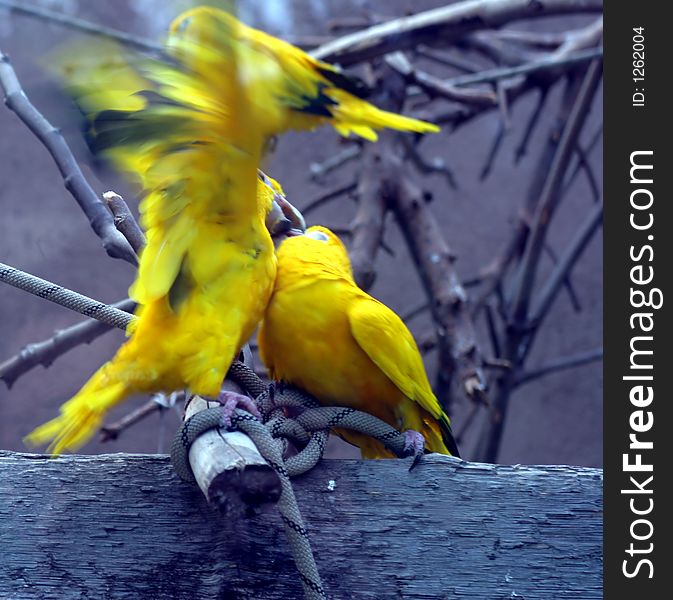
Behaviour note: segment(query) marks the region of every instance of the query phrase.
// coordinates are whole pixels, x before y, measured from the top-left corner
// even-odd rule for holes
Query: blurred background
[[[414,67],[414,82],[407,73],[405,113],[442,123],[442,133],[410,141],[404,155],[404,173],[421,189],[424,205],[449,251],[453,290],[464,289],[468,298],[457,309],[476,331],[476,347],[468,354],[487,390],[469,395],[462,380],[436,376],[451,369],[440,354],[444,334],[427,306],[428,296],[404,235],[392,213],[385,218],[382,245],[376,253],[370,293],[404,316],[423,351],[430,378],[451,415],[464,459],[493,459],[503,463],[602,465],[602,234],[598,223],[586,237],[544,319],[535,325],[535,343],[516,329],[510,313],[516,294],[521,257],[517,255],[491,294],[485,294],[491,270],[523,225],[534,225],[535,211],[527,215],[522,207],[537,201],[589,64],[587,59],[526,75],[512,75],[468,86],[493,101],[462,101],[451,84],[458,77],[533,63],[562,51],[585,33],[589,40],[569,49],[572,56],[600,45],[596,13],[508,22],[501,31],[484,30],[452,44],[425,43],[406,50],[403,57]],[[108,257],[64,184],[52,158],[16,115],[3,107],[0,111],[0,261],[107,303],[122,300],[134,276],[133,266]],[[308,224],[327,224],[352,243],[354,219],[364,211],[356,191],[372,164],[371,151],[355,141],[344,141],[326,127],[314,133],[288,133],[278,141],[264,168],[281,182],[290,201],[299,208],[314,207],[306,213]],[[51,54],[64,44],[88,37],[72,28],[12,10],[0,0],[0,49],[9,56],[28,97],[67,138],[93,188],[101,193],[114,188],[135,209],[134,191],[114,173],[95,171],[79,133],[73,108],[46,69]],[[381,22],[452,4],[441,0],[251,0],[240,3],[243,20],[308,49]],[[562,194],[545,238],[531,295],[534,310],[548,283],[602,203],[602,87],[590,98],[562,185]],[[57,358],[49,368],[39,366],[20,377],[9,389],[0,383],[0,449],[26,450],[21,440],[33,427],[55,416],[58,409],[119,346],[124,334],[114,330]],[[158,41],[171,19],[189,3],[158,0],[53,0],[34,3],[26,0],[12,4],[35,6]],[[0,288],[0,364],[22,350],[81,320],[75,313],[3,284]],[[178,409],[166,409],[129,428],[115,441],[89,443],[82,452],[165,452],[179,420]],[[352,66],[377,91],[403,68],[378,61]],[[328,457],[358,457],[359,451],[338,440],[330,442]],[[485,456],[483,440],[504,424],[495,455]],[[110,414],[111,423],[148,400],[136,397]],[[397,138],[384,137],[387,148],[400,143]],[[334,191],[334,200],[319,200]]]

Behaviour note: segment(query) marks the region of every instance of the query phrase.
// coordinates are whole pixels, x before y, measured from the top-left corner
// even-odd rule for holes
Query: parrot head
[[[352,272],[350,260],[346,247],[337,235],[327,228],[322,226],[312,226],[306,230],[304,234],[288,238],[281,245],[278,252],[279,265],[294,263],[313,264],[319,266],[322,271],[329,271],[352,280]]]

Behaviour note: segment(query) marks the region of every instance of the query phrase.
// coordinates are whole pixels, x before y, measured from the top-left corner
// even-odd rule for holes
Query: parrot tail
[[[113,407],[122,401],[129,393],[128,385],[124,382],[117,380],[111,380],[108,370],[112,366],[108,363],[96,372],[79,393],[61,407],[61,414],[57,417],[33,430],[24,440],[29,446],[42,446],[49,443],[47,452],[57,455],[68,450],[72,451],[76,450],[89,440],[101,426],[105,414]]]
[[[443,411],[439,419],[439,421],[442,437],[443,444],[451,455],[457,458],[461,458],[456,441],[453,435],[448,416]]]
[[[330,88],[324,92],[337,104],[329,108],[333,116],[332,125],[341,135],[347,136],[351,132],[371,141],[376,141],[377,137],[375,129],[389,128],[401,131],[407,131],[421,133],[435,133],[440,131],[439,127],[431,123],[382,110],[371,104],[340,89]]]

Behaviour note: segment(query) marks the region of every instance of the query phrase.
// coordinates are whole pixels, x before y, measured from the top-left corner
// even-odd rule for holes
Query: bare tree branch
[[[540,291],[529,318],[529,325],[532,330],[537,330],[548,313],[562,285],[584,250],[602,223],[603,215],[603,204],[600,203],[593,208],[586,220],[578,230],[561,257],[549,278]]]
[[[447,100],[464,104],[480,106],[491,106],[497,103],[496,95],[488,90],[474,89],[462,90],[447,82],[414,67],[402,52],[395,52],[386,56],[385,60],[391,68],[403,76],[408,84],[416,85],[431,98],[442,98]]]
[[[455,190],[458,188],[453,171],[447,165],[443,158],[437,157],[430,160],[426,159],[421,153],[419,147],[410,139],[406,137],[401,140],[404,144],[407,152],[407,158],[409,158],[414,166],[421,174],[428,175],[436,174],[444,177],[449,187]]]
[[[539,120],[548,97],[549,86],[539,87],[539,94],[538,101],[534,110],[530,115],[525,129],[520,142],[515,151],[515,164],[519,162],[521,158],[525,156],[527,148],[535,128]]]
[[[390,205],[416,263],[430,301],[431,312],[441,331],[440,340],[440,354],[444,350],[450,357],[451,372],[443,374],[450,380],[454,373],[464,392],[471,398],[483,394],[486,387],[476,342],[476,337],[469,313],[466,293],[459,280],[453,264],[455,257],[445,241],[440,228],[429,208],[423,200],[422,191],[405,175],[395,194],[390,199]]]
[[[552,54],[548,57],[535,62],[527,63],[519,66],[488,70],[444,80],[445,85],[460,87],[481,83],[495,82],[503,79],[507,79],[521,75],[528,75],[544,71],[548,72],[556,69],[570,67],[589,62],[597,58],[601,58],[604,50],[600,47],[570,53],[560,56]]]
[[[413,49],[415,53],[418,57],[429,60],[437,64],[453,68],[466,73],[474,73],[482,70],[481,66],[466,59],[461,57],[454,57],[440,51],[430,49],[424,46],[420,46]]]
[[[577,292],[571,278],[571,274],[569,272],[562,283],[566,290],[571,304],[574,311],[578,313],[581,312],[582,308]],[[544,249],[547,256],[551,259],[553,264],[558,265],[559,261],[556,251],[552,248],[548,242],[545,242]]]
[[[351,225],[353,236],[349,251],[355,280],[359,287],[366,290],[372,287],[376,277],[376,272],[374,266],[376,256],[382,242],[386,211],[385,195],[382,188],[385,180],[382,172],[388,168],[385,149],[387,145],[386,141],[390,136],[390,132],[384,132],[378,144],[365,147],[362,163],[362,169],[357,188],[358,207]]]
[[[145,236],[126,203],[122,197],[113,191],[103,193],[103,197],[106,202],[108,207],[114,218],[114,223],[116,227],[128,241],[137,255],[139,254],[146,244]]]
[[[7,56],[0,51],[0,83],[5,95],[5,103],[27,126],[44,145],[52,156],[64,180],[65,186],[75,199],[87,217],[92,228],[101,240],[104,248],[109,256],[122,259],[132,264],[137,265],[137,257],[128,242],[115,226],[112,216],[98,196],[89,185],[60,131],[52,126],[30,101],[23,91]]]
[[[15,0],[0,0],[0,5],[5,7],[15,12],[54,23],[88,34],[115,40],[126,45],[140,50],[158,53],[162,53],[164,49],[163,45],[131,34],[101,25],[95,24],[80,18],[70,16],[35,5]]]
[[[398,50],[404,50],[421,43],[448,44],[472,31],[485,28],[497,28],[510,21],[571,13],[600,13],[604,5],[601,0],[537,0],[534,4],[527,0],[469,0],[393,20],[343,37],[328,43],[313,51],[314,57],[347,66]]]
[[[430,309],[430,305],[425,301],[411,309],[405,313],[401,317],[405,323],[411,320],[417,316]]]
[[[362,152],[362,146],[359,144],[351,144],[340,152],[328,158],[321,163],[311,163],[309,167],[310,173],[311,180],[318,180],[330,172],[339,168],[350,161],[359,157]]]
[[[602,61],[595,61],[590,66],[559,142],[558,150],[551,165],[549,173],[541,192],[538,211],[522,261],[519,278],[518,288],[514,295],[513,306],[511,314],[514,322],[523,322],[526,318],[539,258],[550,222],[561,198],[563,178],[571,160],[579,134],[588,116],[593,98],[601,79],[602,71]]]
[[[353,181],[347,184],[339,186],[333,189],[328,190],[316,198],[308,202],[305,206],[301,208],[301,212],[305,216],[331,201],[336,199],[343,195],[350,194],[357,189],[357,181]]]
[[[56,359],[81,344],[87,344],[113,328],[109,325],[92,319],[88,319],[65,329],[57,331],[54,336],[44,341],[30,344],[26,346],[15,356],[0,364],[0,379],[4,381],[10,389],[17,379],[38,365],[48,368]],[[116,308],[131,313],[136,305],[132,300],[126,299],[111,305]]]
[[[517,376],[514,381],[514,385],[518,387],[552,373],[580,366],[603,359],[603,347],[592,350],[575,354],[570,356],[559,358],[530,371],[524,371]]]
[[[473,313],[477,317],[490,296],[501,283],[512,263],[523,254],[528,237],[533,216],[540,199],[542,190],[557,150],[562,131],[573,105],[580,83],[578,77],[570,77],[567,83],[559,113],[549,132],[546,145],[540,155],[528,191],[512,236],[503,250],[481,271],[476,279],[483,285],[474,304]]]
[[[580,133],[585,122],[602,74],[602,61],[595,61],[589,66],[569,115],[540,195],[539,205],[515,281],[513,300],[507,311],[506,340],[503,357],[512,363],[513,369],[498,379],[498,390],[481,433],[476,451],[476,459],[496,462],[504,428],[504,423],[515,380],[522,363],[522,343],[531,333],[528,313],[537,267],[551,220],[562,196],[563,180]],[[561,268],[562,259],[557,270]]]
[[[108,425],[101,427],[100,432],[101,436],[99,441],[106,442],[116,440],[120,434],[133,425],[143,420],[150,415],[165,408],[153,398],[151,398],[138,408],[128,413],[118,420]]]

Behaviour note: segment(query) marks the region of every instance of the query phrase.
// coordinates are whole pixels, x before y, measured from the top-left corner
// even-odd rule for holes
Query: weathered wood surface
[[[571,598],[585,600],[602,597],[602,470],[568,467],[513,467],[470,463],[430,454],[410,473],[408,461],[323,461],[315,470],[295,480],[295,490],[308,526],[322,577],[332,599],[548,599]],[[276,509],[246,519],[230,521],[209,507],[199,489],[178,480],[166,456],[132,455],[72,456],[49,460],[40,455],[0,452],[0,597],[4,600],[53,599],[241,599],[252,600],[301,599],[301,589]]]

